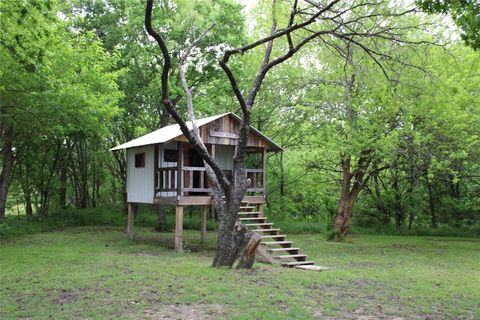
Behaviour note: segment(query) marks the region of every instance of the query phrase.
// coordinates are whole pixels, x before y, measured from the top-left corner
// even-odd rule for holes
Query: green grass
[[[53,232],[33,234],[1,241],[0,319],[32,318],[39,319],[157,319],[161,317],[179,319],[315,319],[356,319],[363,316],[408,319],[480,319],[480,239],[391,236],[354,236],[346,243],[326,242],[321,235],[289,235],[315,262],[332,269],[322,272],[304,271],[257,263],[253,271],[210,268],[216,234],[209,232],[209,241],[204,247],[198,243],[199,231],[186,231],[186,253],[178,254],[172,251],[173,233],[153,233],[150,228],[139,228],[136,242],[127,242],[123,227],[76,227]]]

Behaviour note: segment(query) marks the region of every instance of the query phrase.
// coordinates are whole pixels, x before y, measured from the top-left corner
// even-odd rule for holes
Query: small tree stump
[[[236,233],[235,237],[235,241],[237,245],[238,259],[237,269],[243,268],[247,269],[251,269],[254,263],[255,259],[255,253],[261,241],[261,236],[254,232],[248,231],[246,227],[242,224],[237,222],[235,229]]]

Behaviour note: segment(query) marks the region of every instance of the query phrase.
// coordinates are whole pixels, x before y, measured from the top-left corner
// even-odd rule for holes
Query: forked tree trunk
[[[321,33],[315,33],[295,44],[292,39],[291,34],[296,29],[310,25],[328,8],[320,10],[300,25],[294,24],[295,16],[297,12],[297,1],[293,5],[287,29],[277,33],[276,18],[273,19],[270,36],[240,48],[225,51],[223,57],[219,63],[227,76],[242,111],[242,118],[239,133],[239,137],[233,162],[233,181],[228,181],[226,175],[208,152],[200,138],[195,122],[192,95],[185,76],[185,64],[190,52],[213,26],[208,29],[190,44],[186,50],[181,54],[179,61],[179,74],[186,97],[188,114],[191,121],[193,129],[189,129],[185,122],[177,111],[175,105],[170,98],[169,77],[171,73],[172,61],[167,45],[160,34],[152,26],[152,20],[153,0],[147,0],[145,15],[145,26],[148,33],[155,39],[162,53],[163,59],[163,65],[161,78],[162,100],[166,109],[175,121],[179,124],[180,128],[187,139],[195,148],[204,161],[207,172],[213,187],[213,202],[220,220],[216,252],[213,262],[213,266],[232,266],[238,256],[240,247],[234,228],[240,206],[249,183],[245,168],[245,161],[250,125],[250,112],[265,77],[270,69],[290,58],[310,41],[311,41]],[[248,51],[266,43],[265,53],[258,72],[248,93],[244,96],[232,71],[228,65],[230,56]],[[285,53],[272,60],[270,59],[274,39],[282,37],[289,41],[289,50]],[[333,6],[336,2],[332,2],[329,7]],[[225,203],[221,197],[225,195]]]
[[[218,183],[218,181],[213,183],[213,193],[214,207],[218,215],[219,221],[219,226],[216,246],[216,250],[212,265],[215,267],[223,266],[232,267],[242,250],[242,237],[240,231],[235,228],[238,215],[245,191],[249,183],[246,178],[246,171],[241,169],[234,165],[234,173],[233,173],[235,184],[232,183],[231,187],[225,192]],[[209,177],[215,174],[208,167],[207,172]]]
[[[330,237],[331,240],[336,241],[341,241],[348,235],[352,214],[352,210],[360,192],[363,189],[365,172],[369,164],[368,158],[360,158],[357,164],[358,166],[355,172],[351,172],[350,157],[346,157],[341,160],[342,170],[342,187],[341,196],[334,223],[334,228],[333,233]],[[354,180],[352,184],[352,179]]]

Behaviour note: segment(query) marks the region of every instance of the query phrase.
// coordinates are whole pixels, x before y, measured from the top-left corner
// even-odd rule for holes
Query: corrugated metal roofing
[[[122,144],[110,149],[110,151],[113,151],[154,144],[163,143],[167,142],[182,135],[183,134],[178,124],[174,124],[162,128],[125,143]],[[230,112],[196,120],[197,126],[200,127],[225,116],[231,115],[240,121],[242,119],[235,114]],[[279,151],[283,149],[274,142],[268,138],[256,129],[251,126],[251,130],[269,142],[272,146],[275,151]],[[187,125],[190,130],[192,130],[192,124],[188,120]]]

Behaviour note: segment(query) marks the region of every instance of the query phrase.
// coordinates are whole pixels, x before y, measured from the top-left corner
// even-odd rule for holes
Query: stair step
[[[301,265],[314,265],[314,262],[312,261],[295,261],[291,262],[286,262],[282,263],[282,266],[291,267],[293,267]]]
[[[249,224],[245,224],[245,226],[271,226],[274,224],[272,223],[247,223]]]
[[[262,239],[267,238],[284,238],[287,236],[285,235],[262,235],[261,237]]]
[[[287,248],[272,248],[266,249],[271,252],[290,251],[298,251],[301,249],[299,248],[294,247],[291,247]]]
[[[248,211],[242,212],[244,211],[239,211],[238,214],[241,215],[246,215],[257,214],[257,215],[261,213],[258,211]]]
[[[276,232],[281,230],[277,228],[273,228],[271,229],[259,229],[251,230],[249,231],[258,232]]]
[[[274,256],[274,258],[281,259],[288,259],[295,258],[293,259],[300,258],[305,258],[308,256],[304,254],[292,254],[290,255],[278,255]]]
[[[264,217],[243,217],[238,219],[241,221],[247,221],[252,220],[250,221],[257,220],[261,220],[265,221],[268,219]]]
[[[240,210],[245,209],[256,209],[256,207],[254,206],[240,206]]]
[[[263,244],[268,245],[286,245],[291,244],[289,245],[293,244],[293,241],[270,241],[268,242],[262,242]]]

